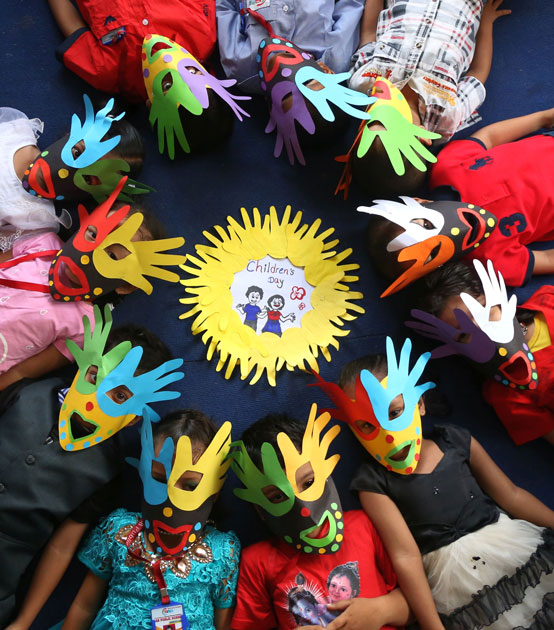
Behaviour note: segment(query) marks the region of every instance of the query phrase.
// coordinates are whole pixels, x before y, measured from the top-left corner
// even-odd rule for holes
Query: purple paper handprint
[[[417,309],[412,309],[410,315],[420,321],[405,321],[406,325],[424,336],[445,343],[433,350],[431,354],[433,358],[441,358],[455,354],[465,356],[469,359],[478,363],[486,363],[491,360],[495,353],[496,348],[494,342],[478,327],[474,323],[468,315],[460,309],[454,309],[454,315],[459,325],[459,329],[454,327],[433,315]],[[462,333],[471,335],[468,342],[457,341],[456,337]]]

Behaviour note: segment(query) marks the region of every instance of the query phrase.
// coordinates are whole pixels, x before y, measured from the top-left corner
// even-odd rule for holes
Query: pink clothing
[[[73,358],[66,346],[65,338],[71,339],[81,346],[83,342],[83,315],[87,315],[93,324],[93,306],[88,302],[55,302],[48,293],[13,288],[0,285],[0,374],[28,358],[37,354],[52,345],[72,362]],[[25,261],[7,269],[0,269],[0,278],[35,283],[47,286],[48,271],[50,267],[52,256]],[[59,250],[63,243],[55,233],[44,233],[38,235],[16,240],[13,246],[13,258],[44,250]]]

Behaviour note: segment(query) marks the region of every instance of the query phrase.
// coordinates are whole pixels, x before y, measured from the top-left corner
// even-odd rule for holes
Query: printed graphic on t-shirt
[[[294,619],[295,624],[299,626],[306,625],[313,625],[325,627],[341,613],[328,610],[327,605],[341,600],[355,598],[360,594],[360,579],[358,567],[358,562],[349,562],[335,567],[329,572],[324,588],[319,582],[307,579],[300,571],[296,576],[293,582],[283,587],[284,595],[282,606],[287,609]]]

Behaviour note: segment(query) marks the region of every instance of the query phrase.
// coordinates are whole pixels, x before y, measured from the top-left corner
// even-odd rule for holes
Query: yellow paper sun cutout
[[[207,232],[202,233],[212,245],[196,245],[196,256],[187,254],[187,264],[180,267],[193,277],[181,281],[190,297],[181,298],[180,303],[194,306],[179,318],[194,317],[191,327],[193,334],[202,334],[202,340],[207,346],[207,357],[209,361],[217,351],[220,357],[216,368],[219,372],[226,364],[225,379],[229,379],[238,364],[242,381],[255,369],[250,385],[256,383],[265,371],[270,385],[275,386],[275,373],[284,366],[289,370],[296,368],[318,370],[317,358],[320,351],[327,361],[332,360],[327,346],[340,347],[337,338],[345,336],[350,332],[341,327],[344,321],[350,321],[366,311],[351,301],[363,298],[362,293],[350,291],[347,283],[357,281],[358,277],[347,273],[360,268],[356,263],[342,264],[352,251],[348,249],[338,253],[332,249],[338,244],[339,240],[325,241],[334,231],[333,227],[317,235],[321,222],[319,218],[309,226],[301,223],[302,213],[298,211],[291,220],[291,207],[287,206],[280,222],[275,207],[271,206],[268,213],[262,217],[258,209],[253,209],[253,223],[245,208],[241,208],[242,225],[229,216],[227,229],[215,225],[213,230],[217,235]],[[303,268],[306,281],[314,287],[311,296],[311,309],[302,316],[300,324],[283,331],[282,336],[269,332],[258,333],[244,323],[238,313],[234,310],[231,289],[236,273],[243,271],[251,260],[262,260],[267,256],[277,259],[287,259],[296,267]]]

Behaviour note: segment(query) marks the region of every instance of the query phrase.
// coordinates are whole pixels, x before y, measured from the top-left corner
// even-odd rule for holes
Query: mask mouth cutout
[[[471,248],[483,237],[486,227],[483,217],[477,212],[471,209],[465,208],[460,208],[458,211],[458,215],[462,222],[470,228],[470,230],[464,237],[462,248],[465,250]]]
[[[153,520],[153,525],[154,535],[160,547],[166,552],[170,554],[175,554],[183,549],[190,533],[192,526],[190,523],[176,528],[172,528],[162,521]]]
[[[324,538],[328,535],[330,528],[330,521],[328,516],[327,516],[322,526],[318,525],[314,526],[314,531],[321,527],[320,531],[318,532],[316,536],[311,536],[309,532],[306,536],[312,540],[316,540]]]
[[[172,48],[168,43],[161,41],[159,41],[154,44],[151,49],[150,54],[151,59],[158,52],[162,50],[169,49],[171,50]]]
[[[61,287],[66,294],[71,295],[78,293],[88,293],[91,288],[84,272],[71,258],[64,256],[60,256],[57,260],[54,266],[55,286]],[[72,278],[68,275],[67,270],[71,273]]]
[[[517,385],[528,385],[532,378],[532,371],[530,362],[524,352],[520,350],[500,366],[499,371],[511,382]]]
[[[337,522],[332,513],[328,510],[326,510],[321,517],[317,524],[300,532],[299,536],[302,541],[314,547],[324,547],[331,542],[335,538],[337,531]],[[314,532],[317,532],[317,536],[313,537],[310,535]],[[317,531],[321,527],[321,531]]]
[[[74,411],[71,415],[69,421],[70,429],[73,440],[78,440],[91,437],[99,430],[99,426],[87,420],[78,412]]]
[[[51,199],[55,198],[55,192],[50,169],[48,162],[41,157],[38,157],[30,169],[29,176],[29,183],[31,188],[38,194],[43,197]],[[39,174],[41,175],[41,179],[44,183],[44,188],[39,182]]]
[[[416,465],[411,463],[414,459],[414,455],[416,443],[416,440],[408,440],[393,448],[385,457],[386,463],[394,469],[400,470],[408,468],[411,464],[413,469]]]

